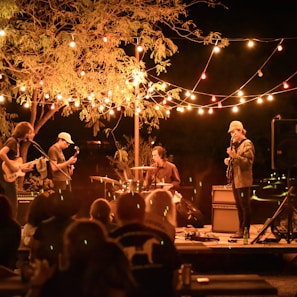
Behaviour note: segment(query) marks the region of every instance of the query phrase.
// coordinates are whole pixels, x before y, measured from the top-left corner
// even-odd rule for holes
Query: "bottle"
[[[243,237],[243,244],[246,245],[248,244],[249,234],[248,228],[246,227],[244,228]]]
[[[192,265],[190,264],[183,264],[181,267],[181,273],[183,286],[190,286],[191,284],[191,277]]]

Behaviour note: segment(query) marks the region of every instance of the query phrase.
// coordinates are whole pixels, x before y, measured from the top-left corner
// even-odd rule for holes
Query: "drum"
[[[128,181],[123,183],[122,188],[122,192],[142,192],[144,189],[143,185],[143,181],[137,180],[136,181],[132,180],[128,180]]]

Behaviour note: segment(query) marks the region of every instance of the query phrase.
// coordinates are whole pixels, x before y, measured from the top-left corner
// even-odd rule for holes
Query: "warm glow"
[[[253,40],[249,40],[247,45],[249,46],[247,47],[251,47],[250,48],[254,46],[254,41]]]
[[[215,54],[216,53],[219,53],[220,51],[220,47],[219,46],[215,46],[213,50]]]
[[[284,81],[283,86],[284,89],[288,89],[289,87],[289,85],[286,81],[285,83]]]
[[[139,52],[143,52],[143,47],[140,45],[137,46],[137,51]]]
[[[259,71],[257,72],[259,77],[262,77],[263,76],[263,72],[261,70],[257,70]]]
[[[238,96],[241,97],[243,96],[243,91],[241,90],[238,91]]]
[[[0,102],[3,102],[4,100],[4,96],[2,95],[0,95]]]
[[[70,47],[74,48],[76,45],[77,44],[73,41],[72,40],[69,44]]]
[[[201,77],[202,80],[206,79],[207,75],[206,77],[206,73],[203,73],[201,76]]]
[[[279,52],[283,50],[283,46],[282,45],[278,45],[277,49]]]
[[[203,108],[199,108],[198,110],[198,114],[200,114],[200,115],[204,114],[204,109]]]
[[[237,106],[233,106],[232,111],[235,113],[237,113],[239,110]]]
[[[272,101],[273,100],[273,96],[272,95],[268,95],[267,99],[268,101]]]
[[[2,37],[6,35],[5,31],[4,30],[0,30],[0,36]]]

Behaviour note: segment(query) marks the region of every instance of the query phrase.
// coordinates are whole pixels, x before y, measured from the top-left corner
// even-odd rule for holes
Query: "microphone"
[[[35,145],[39,147],[41,146],[36,142],[33,140],[28,138],[27,141],[33,144],[34,145]]]

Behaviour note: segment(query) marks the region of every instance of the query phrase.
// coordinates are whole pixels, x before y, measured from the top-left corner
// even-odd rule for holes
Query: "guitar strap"
[[[17,144],[16,158],[19,158],[20,156],[20,144],[17,139],[15,139]]]
[[[238,143],[234,145],[236,152],[237,152],[238,147],[246,140],[248,139],[246,138],[242,140]]]

